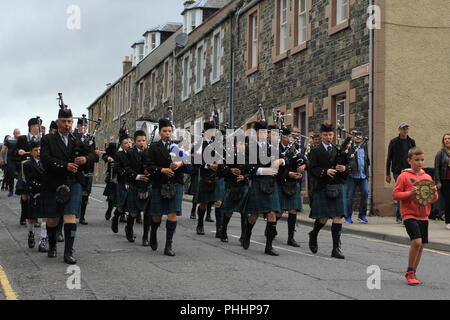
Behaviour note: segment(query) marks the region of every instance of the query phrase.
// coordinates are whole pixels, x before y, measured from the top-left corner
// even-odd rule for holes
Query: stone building
[[[201,0],[185,2],[182,14],[183,24],[171,23],[170,33],[158,38],[148,35],[163,30],[164,24],[145,33],[144,40],[134,43],[131,61],[124,62],[124,75],[89,106],[91,116],[103,115],[106,120],[98,135],[101,142],[115,141],[122,119],[126,119],[131,132],[167,116],[167,106],[173,106],[176,127],[191,129],[210,119],[215,99],[222,123],[244,127],[256,119],[257,105],[261,103],[270,122],[274,110],[284,111],[286,123],[299,128],[305,136],[317,131],[324,119],[349,129],[359,129],[369,136],[373,167],[372,190],[372,212],[381,215],[394,215],[394,207],[390,195],[392,187],[385,184],[385,159],[389,140],[396,135],[396,127],[400,121],[410,122],[412,135],[431,157],[436,151],[445,126],[445,102],[449,102],[449,32],[443,8],[449,8],[449,3],[444,0],[412,0],[425,19],[413,24],[415,11],[402,5],[400,0],[383,1],[371,0]],[[427,68],[419,62],[424,52],[417,52],[417,47],[425,49],[422,41],[434,49],[426,58]],[[381,22],[381,28],[373,30],[368,28],[369,12]],[[377,5],[375,12],[367,9],[371,4]],[[414,93],[412,87],[413,83],[418,86]],[[105,169],[99,166],[99,174]],[[151,50],[145,48],[150,42]],[[418,66],[421,72],[414,72]]]

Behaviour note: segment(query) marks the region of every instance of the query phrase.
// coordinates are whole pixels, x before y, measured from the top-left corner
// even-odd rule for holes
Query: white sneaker
[[[446,227],[446,229],[450,230],[450,224],[447,224]]]

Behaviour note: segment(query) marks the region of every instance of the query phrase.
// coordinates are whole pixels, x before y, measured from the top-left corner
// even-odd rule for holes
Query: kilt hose
[[[339,184],[339,196],[335,199],[330,199],[327,197],[326,190],[317,190],[313,192],[313,197],[314,205],[311,210],[310,217],[312,219],[328,218],[337,217],[345,217],[347,210],[346,189],[343,184]]]

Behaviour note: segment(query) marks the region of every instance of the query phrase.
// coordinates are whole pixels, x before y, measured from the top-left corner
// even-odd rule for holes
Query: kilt
[[[251,214],[267,214],[271,212],[281,212],[279,191],[277,187],[275,186],[273,193],[269,195],[264,194],[260,189],[259,185],[259,181],[257,179],[253,179],[252,183],[248,191],[247,196],[245,200],[243,212],[242,213],[246,215]]]
[[[233,201],[231,198],[231,188],[227,187],[225,192],[224,201],[222,207],[222,212],[226,214],[226,213],[230,213],[237,212],[241,213],[243,210],[245,202],[249,188],[249,186],[243,186],[242,189],[242,196],[240,201]]]
[[[148,184],[147,190],[149,194],[148,199],[144,200],[139,199],[138,195],[139,189],[131,185],[129,187],[127,194],[126,202],[125,207],[125,211],[131,213],[145,212],[150,201],[152,192],[152,188],[151,184]]]
[[[108,182],[110,183],[107,183],[103,193],[103,196],[106,196],[108,202],[116,202],[117,195],[116,194],[116,184],[114,183]]]
[[[189,188],[186,193],[186,194],[194,196],[197,194],[198,188],[199,178],[198,174],[196,175],[191,175],[190,178],[190,183]]]
[[[27,215],[26,219],[35,219],[39,217],[41,209],[41,202],[40,195],[37,195],[33,197],[30,197],[30,202],[29,200],[30,207],[28,211],[28,215]]]
[[[161,196],[161,188],[154,187],[152,188],[150,205],[148,207],[145,214],[152,216],[159,216],[166,215],[170,213],[176,212],[177,216],[181,216],[182,214],[183,189],[183,185],[179,184],[175,184],[176,192],[175,198],[171,200],[163,199]]]
[[[91,175],[85,175],[85,186],[83,186],[83,192],[88,192],[88,194],[91,194],[92,190],[93,180],[93,176]]]
[[[301,194],[301,185],[298,181],[296,184],[296,188],[295,193],[292,197],[289,197],[282,192],[282,188],[281,186],[277,184],[278,190],[279,188],[280,202],[280,206],[282,210],[295,210],[298,212],[303,212],[303,208]]]
[[[78,183],[70,182],[66,181],[66,185],[70,187],[71,193],[70,192],[71,197],[69,203],[64,206],[57,204],[56,199],[56,191],[53,192],[45,191],[41,192],[40,211],[38,217],[41,218],[58,218],[68,214],[75,214],[77,218],[79,218],[81,209],[82,191],[82,186]]]
[[[124,208],[126,203],[127,197],[127,192],[126,185],[123,183],[120,182],[116,184],[115,185],[116,190],[115,207]]]
[[[16,188],[15,193],[16,195],[20,195],[29,194],[28,186],[23,179],[22,175],[22,171],[21,169],[16,173],[18,174],[17,181],[15,188]]]
[[[312,219],[328,218],[337,217],[345,217],[347,210],[346,190],[344,185],[340,183],[339,188],[340,193],[337,199],[329,199],[326,194],[326,190],[313,191],[313,199],[314,205],[311,210],[310,217]]]
[[[199,183],[198,184],[198,192],[195,196],[195,203],[208,203],[217,201],[221,201],[223,202],[225,194],[225,181],[222,177],[222,179],[218,179],[216,182],[216,186],[214,192],[209,193],[206,189],[206,183],[205,183],[200,179]]]

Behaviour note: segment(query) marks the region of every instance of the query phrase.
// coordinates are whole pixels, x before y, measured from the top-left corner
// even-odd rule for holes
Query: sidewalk
[[[368,216],[369,224],[364,224],[356,222],[357,217],[357,213],[354,214],[354,224],[343,223],[343,233],[357,235],[401,244],[410,245],[410,240],[404,227],[402,224],[397,224],[395,217],[386,217]],[[445,251],[450,252],[450,230],[445,229],[445,223],[442,221],[429,220],[429,242],[425,247],[429,249]],[[312,228],[315,220],[309,219],[309,214],[310,210],[309,206],[304,204],[304,212],[298,215],[298,220],[300,224],[308,226]],[[192,196],[187,195],[183,196],[185,201],[191,202]],[[328,230],[332,227],[329,222],[324,228]]]

